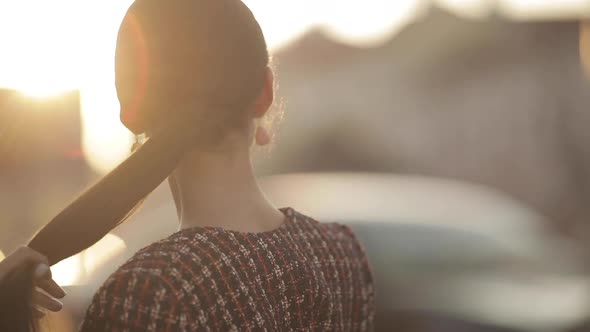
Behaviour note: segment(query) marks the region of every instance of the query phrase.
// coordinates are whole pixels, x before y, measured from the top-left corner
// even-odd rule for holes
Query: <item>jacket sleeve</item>
[[[104,331],[123,332],[146,331],[182,331],[195,328],[194,326],[188,327],[189,322],[186,316],[186,312],[178,300],[178,294],[167,280],[157,273],[149,270],[144,272],[132,271],[119,271],[112,275],[99,290],[94,297],[79,331],[85,332]]]

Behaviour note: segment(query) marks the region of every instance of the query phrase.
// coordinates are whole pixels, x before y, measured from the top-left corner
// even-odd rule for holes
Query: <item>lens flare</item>
[[[580,31],[580,48],[581,62],[584,69],[589,79],[590,79],[590,18],[588,21],[581,24]]]

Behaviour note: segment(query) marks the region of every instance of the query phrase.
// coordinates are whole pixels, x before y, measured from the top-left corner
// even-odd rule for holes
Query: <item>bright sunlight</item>
[[[76,285],[85,283],[87,277],[93,274],[93,272],[100,268],[112,258],[121,255],[126,248],[124,241],[118,237],[112,234],[108,234],[96,244],[82,252],[76,255],[66,259],[55,265],[51,269],[54,280],[63,286]]]
[[[16,89],[29,96],[44,97],[70,90],[80,90],[83,127],[82,142],[85,158],[93,169],[101,173],[107,172],[128,155],[131,144],[131,134],[119,123],[118,106],[114,86],[114,74],[113,61],[117,30],[125,12],[133,0],[109,0],[95,1],[65,0],[42,1],[36,0],[1,0],[0,5],[0,42],[2,46],[0,57],[0,87]],[[261,24],[271,49],[282,47],[314,26],[319,26],[335,39],[360,46],[373,46],[386,39],[417,16],[428,2],[413,0],[384,1],[380,0],[325,0],[320,2],[313,0],[243,0],[251,7]],[[585,0],[559,1],[559,7],[553,1],[533,0],[500,0],[496,2],[507,14],[517,17],[533,8],[542,13],[546,9],[556,10],[563,7],[573,11],[590,6]],[[475,17],[485,16],[494,0],[437,0],[432,2],[463,15]]]
[[[77,88],[80,81],[79,75],[83,65],[80,48],[78,43],[82,38],[82,29],[71,29],[81,25],[79,16],[65,14],[68,8],[73,8],[69,11],[76,11],[76,1],[56,1],[38,2],[18,0],[20,1],[0,1],[0,41],[3,47],[0,62],[0,86],[15,88],[28,95],[39,96],[46,96]]]
[[[83,1],[71,0],[37,1],[29,0],[0,1],[0,41],[3,46],[0,58],[0,87],[16,89],[27,95],[35,97],[47,97],[70,90],[80,90],[83,127],[82,143],[86,158],[91,166],[96,170],[104,173],[113,167],[128,154],[131,143],[130,134],[118,121],[118,104],[113,84],[114,80],[113,64],[114,50],[118,26],[131,1],[121,1],[109,0],[91,3]]]

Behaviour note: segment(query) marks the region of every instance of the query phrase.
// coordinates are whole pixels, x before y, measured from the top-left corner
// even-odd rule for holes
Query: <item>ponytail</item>
[[[183,156],[191,147],[195,139],[194,130],[186,125],[175,123],[177,125],[153,135],[144,143],[126,160],[75,200],[38,232],[30,242],[29,247],[46,256],[51,265],[80,252],[96,243],[109,232],[126,219],[139,203],[171,174]],[[0,281],[0,331],[33,332],[38,330],[38,310],[33,307],[32,296],[34,288],[34,266],[28,265],[15,270]]]
[[[51,265],[86,249],[97,242],[127,217],[130,211],[169,176],[176,167],[180,160],[187,150],[188,135],[179,135],[184,131],[178,128],[173,128],[177,130],[165,130],[153,135],[126,160],[83,194],[67,207],[36,234],[29,244],[29,247],[41,253],[47,257]]]
[[[181,136],[170,131],[154,135],[142,145],[126,160],[75,200],[36,234],[28,246],[47,257],[51,265],[80,252],[96,243],[109,232],[128,217],[129,213],[172,172],[184,154],[187,147]],[[33,279],[34,267],[28,265],[12,272],[0,281],[0,331],[33,332],[38,330],[36,311],[32,303],[32,294],[35,287]]]

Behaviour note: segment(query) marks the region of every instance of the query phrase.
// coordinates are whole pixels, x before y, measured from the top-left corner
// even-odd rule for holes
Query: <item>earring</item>
[[[269,144],[271,140],[270,134],[269,134],[268,130],[261,126],[257,126],[255,134],[255,138],[256,144],[260,146],[264,146]]]

